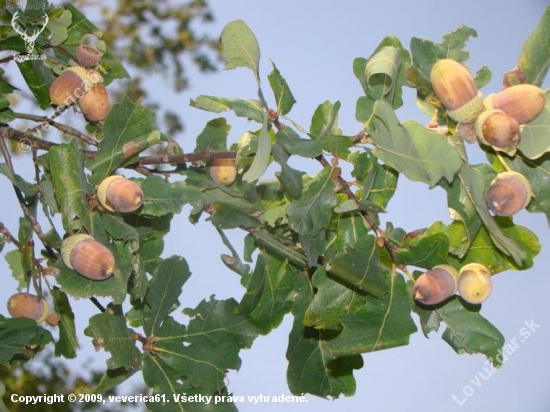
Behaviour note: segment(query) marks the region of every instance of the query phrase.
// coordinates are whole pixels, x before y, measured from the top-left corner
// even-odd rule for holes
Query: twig
[[[93,137],[88,136],[74,128],[70,126],[56,122],[50,118],[46,117],[33,115],[24,113],[14,113],[16,118],[22,119],[29,120],[42,123],[46,122],[52,126],[66,134],[76,137],[80,139],[86,143],[94,146],[98,146],[98,142]]]
[[[8,240],[8,242],[10,242],[14,244],[19,250],[21,246],[19,241],[14,237],[13,236],[9,230],[7,229],[3,223],[4,222],[0,222],[0,233],[4,235]]]
[[[149,165],[157,165],[173,163],[179,163],[196,162],[205,159],[220,159],[235,158],[238,153],[235,151],[226,151],[220,152],[209,151],[205,152],[170,155],[154,155],[141,157],[139,163],[140,166]]]
[[[102,312],[105,312],[106,310],[104,306],[99,302],[95,296],[93,296],[88,299]]]

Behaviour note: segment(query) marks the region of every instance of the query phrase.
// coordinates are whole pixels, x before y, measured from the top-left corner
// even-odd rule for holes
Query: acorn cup
[[[442,302],[457,292],[457,279],[458,275],[456,270],[451,265],[438,265],[419,276],[415,282],[413,288],[414,299],[426,305],[435,305]]]
[[[135,211],[143,204],[144,196],[142,189],[134,182],[118,175],[114,175],[108,177],[102,181],[98,187],[97,196],[100,203],[106,210],[113,212],[117,211],[118,212],[126,213]]]
[[[490,295],[492,291],[492,278],[487,268],[483,265],[476,263],[470,263],[460,269],[458,277],[458,291],[461,297],[466,301],[473,304],[479,304],[486,300]]]
[[[484,144],[490,145],[497,150],[506,151],[516,147],[520,140],[520,128],[517,120],[506,114],[503,110],[493,109],[482,112],[477,119],[475,123],[476,134]]]
[[[235,180],[237,175],[236,163],[235,159],[211,159],[209,166],[209,171],[211,178],[215,181],[224,185],[228,185],[232,184]]]
[[[113,255],[109,249],[99,242],[95,241],[92,236],[85,234],[78,234],[67,237],[63,242],[61,249],[62,259],[65,265],[69,268],[74,270],[83,276],[91,280],[103,280],[108,278],[112,275],[115,268],[115,260]]]
[[[34,295],[29,293],[17,293],[8,298],[7,307],[8,311],[12,317],[17,318],[23,317],[32,319],[39,323],[44,322],[50,313],[50,308],[49,304],[45,299],[41,299]]]
[[[96,48],[89,45],[80,45],[77,49],[76,53],[76,57],[77,61],[82,67],[89,68],[97,65],[100,61],[104,53],[99,52]]]
[[[88,92],[81,97],[77,102],[80,109],[88,121],[93,122],[97,122],[105,120],[111,107],[109,97],[105,87],[102,83],[95,83]]]
[[[513,216],[528,205],[533,194],[529,181],[520,173],[513,171],[509,171],[498,174],[496,178],[492,181],[490,186],[486,193],[486,200],[488,208],[497,216]]]
[[[470,73],[463,65],[452,59],[442,59],[435,63],[430,74],[430,81],[434,92],[443,105],[448,111],[448,115],[457,122],[466,123],[472,123],[484,109],[483,99],[482,95],[478,90],[474,80]]]
[[[516,120],[519,125],[525,124],[535,119],[543,111],[546,104],[546,92],[539,87],[531,84],[518,84],[504,89],[498,93],[487,96],[484,102],[487,109],[496,109],[501,110]]]

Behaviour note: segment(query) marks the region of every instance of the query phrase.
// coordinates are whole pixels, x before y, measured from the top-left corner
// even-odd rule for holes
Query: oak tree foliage
[[[424,306],[414,299],[412,288],[415,277],[439,264],[447,264],[458,270],[469,263],[483,263],[494,277],[504,271],[529,269],[541,246],[531,229],[515,224],[513,217],[494,217],[484,198],[491,180],[502,171],[518,171],[530,181],[534,195],[526,210],[550,215],[546,177],[550,170],[550,105],[534,120],[521,126],[521,141],[513,155],[479,143],[488,160],[483,164],[470,164],[458,126],[432,91],[429,72],[438,59],[452,59],[464,64],[468,61],[467,42],[476,30],[462,25],[439,40],[411,38],[408,45],[393,36],[385,37],[373,53],[350,62],[363,91],[356,102],[357,131],[348,132],[339,127],[340,102],[322,101],[312,115],[310,125],[298,125],[291,119],[295,97],[275,62],[269,75],[258,72],[262,46],[244,21],[229,22],[219,36],[226,69],[249,70],[258,90],[257,96],[229,97],[198,95],[189,104],[212,113],[192,153],[184,153],[170,133],[160,127],[154,112],[126,95],[115,99],[105,120],[77,130],[39,113],[51,106],[48,89],[64,67],[74,64],[76,49],[86,35],[100,36],[97,28],[74,4],[51,10],[40,0],[29,2],[43,5],[42,12],[22,16],[28,30],[39,24],[38,19],[46,9],[50,22],[35,41],[34,54],[47,54],[47,61],[2,59],[4,65],[17,65],[26,84],[10,84],[0,66],[0,175],[12,183],[23,214],[19,222],[0,222],[0,249],[21,289],[46,298],[61,320],[55,327],[0,314],[0,364],[7,366],[32,359],[45,348],[53,346],[56,357],[75,358],[80,329],[96,347],[111,354],[95,392],[104,394],[140,370],[151,395],[166,395],[146,404],[152,411],[207,410],[207,405],[174,402],[176,394],[229,395],[227,372],[241,368],[240,350],[251,348],[256,338],[278,327],[286,315],[294,318],[286,352],[288,388],[294,395],[311,394],[326,398],[353,395],[357,387],[353,372],[363,366],[363,354],[407,345],[418,324],[425,335],[444,327],[443,340],[459,354],[482,353],[496,365],[505,338],[477,306],[456,295],[436,305]],[[200,276],[200,268],[189,268],[184,256],[164,256],[164,238],[175,224],[184,224],[183,206],[190,205],[189,224],[214,224],[229,252],[220,257],[246,289],[243,295],[223,300],[208,295],[194,308],[187,307],[183,290],[190,276]],[[380,227],[379,213],[392,213],[392,199],[399,179],[408,179],[446,192],[452,223],[437,222],[410,233],[389,223]],[[87,279],[65,264],[60,255],[62,240],[73,233],[88,233],[111,250],[117,263],[112,276],[102,281]],[[517,66],[503,77],[506,85],[525,83],[541,86],[550,64],[550,8],[521,50]],[[117,37],[126,35],[120,27],[106,31],[101,44],[105,53],[98,66],[108,90],[129,75],[124,65],[140,65],[124,47],[130,47],[162,66],[167,63],[133,36],[128,46],[119,45]],[[131,213],[110,212],[97,204],[97,185],[110,175],[130,173],[143,192],[145,204]],[[44,127],[20,131],[12,123],[23,115],[12,110],[10,98],[25,89],[31,93],[38,109],[26,117]],[[207,166],[218,159],[236,159],[237,179],[225,186],[211,177]],[[0,26],[0,50],[26,55],[24,41],[6,19]],[[25,155],[36,174],[33,181],[23,179],[10,160],[22,146],[31,150]],[[72,299],[91,298],[99,312],[89,319],[75,318],[71,308]],[[426,114],[425,122],[399,120],[395,109],[418,103]],[[228,141],[231,117],[249,118],[251,130],[243,130],[238,141]],[[246,233],[244,245],[231,245],[223,231],[238,228]],[[486,66],[473,75],[482,93],[492,74]],[[311,176],[296,168],[296,160],[318,164],[318,172]],[[417,101],[403,101],[404,87],[416,89]],[[190,321],[184,324],[175,319],[180,305]],[[215,410],[237,410],[232,402],[217,405]],[[176,38],[171,46],[185,49],[185,39]],[[128,14],[138,19],[143,11],[134,7]],[[61,144],[52,139],[59,131],[65,135]],[[271,177],[265,170],[274,165],[277,171]],[[160,5],[153,8],[162,20]]]

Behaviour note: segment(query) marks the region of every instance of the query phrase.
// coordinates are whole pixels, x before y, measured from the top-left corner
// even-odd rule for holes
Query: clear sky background
[[[280,0],[273,2],[254,0],[211,0],[215,23],[197,29],[218,36],[227,22],[240,18],[246,21],[258,38],[262,54],[260,72],[266,97],[273,102],[266,76],[271,70],[271,59],[286,79],[297,101],[289,117],[308,128],[315,108],[326,100],[341,101],[340,124],[345,134],[353,135],[362,129],[355,119],[355,103],[363,91],[352,71],[353,58],[368,57],[386,35],[395,34],[408,49],[411,37],[427,38],[434,41],[463,24],[477,30],[478,35],[466,45],[471,55],[468,63],[473,72],[486,64],[493,72],[493,81],[482,90],[485,95],[499,90],[503,73],[515,66],[522,44],[537,24],[548,2],[540,0],[381,1],[353,0],[330,1]],[[440,338],[445,326],[427,340],[420,331],[413,335],[408,346],[364,355],[364,368],[355,372],[357,387],[356,396],[330,401],[307,395],[307,404],[238,404],[240,411],[332,411],[337,410],[446,412],[451,411],[473,412],[502,411],[545,412],[550,411],[550,360],[547,349],[550,344],[549,292],[550,288],[550,231],[545,215],[521,212],[515,221],[526,226],[539,236],[543,248],[531,270],[520,272],[504,272],[493,278],[493,293],[480,312],[503,333],[507,342],[515,338],[519,348],[498,371],[485,381],[477,373],[487,376],[484,355],[458,355]],[[218,299],[233,297],[239,300],[243,293],[239,277],[226,269],[218,255],[227,252],[212,226],[203,222],[193,227],[187,222],[187,209],[172,222],[172,231],[166,240],[165,255],[180,254],[188,260],[193,275],[184,287],[181,307],[193,307],[214,293]],[[196,137],[207,121],[218,116],[188,107],[189,100],[201,94],[256,98],[256,85],[252,73],[246,68],[206,75],[190,70],[191,89],[177,95],[163,74],[153,75],[148,82],[154,99],[182,115],[186,130],[177,141],[188,151],[193,150]],[[292,320],[288,315],[281,326],[267,337],[258,337],[251,350],[241,352],[242,366],[240,371],[229,375],[229,390],[236,395],[287,395],[285,352]],[[428,226],[436,220],[450,223],[443,189],[428,190],[425,185],[407,182],[403,177],[383,219],[408,231]],[[0,219],[15,233],[20,212],[6,178],[0,178],[3,201],[0,205]],[[430,120],[416,108],[414,91],[406,91],[404,107],[397,114],[402,121],[412,118],[426,124]],[[93,352],[90,340],[81,334],[81,352],[92,368],[101,369],[108,354]],[[88,301],[77,301],[74,306],[77,316],[77,328],[82,332],[95,308]],[[258,126],[227,114],[228,122],[233,125],[229,139],[234,143],[246,130],[256,130]],[[0,292],[0,301],[5,301],[15,288],[4,260],[0,259],[3,286]],[[521,343],[519,332],[531,320],[540,327]],[[470,161],[484,162],[484,157],[476,144],[468,147]],[[305,159],[300,167],[314,174],[320,169],[316,163]],[[474,392],[461,407],[452,398],[464,400],[464,386],[470,386]],[[230,233],[235,246],[242,252],[241,232]],[[29,160],[22,159],[15,164],[21,174],[31,176],[22,166]],[[79,369],[82,359],[68,363]],[[138,394],[130,384],[125,392]],[[7,313],[0,305],[0,313]]]

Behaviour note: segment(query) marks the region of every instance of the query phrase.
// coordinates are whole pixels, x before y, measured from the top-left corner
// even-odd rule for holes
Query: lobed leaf
[[[413,309],[420,316],[420,322],[423,332],[426,338],[430,332],[439,330],[441,322],[445,322],[446,328],[442,337],[458,354],[484,353],[494,366],[500,366],[500,362],[497,356],[505,341],[503,335],[488,321],[479,314],[481,305],[470,305],[457,296],[439,305],[430,307],[417,304]]]

